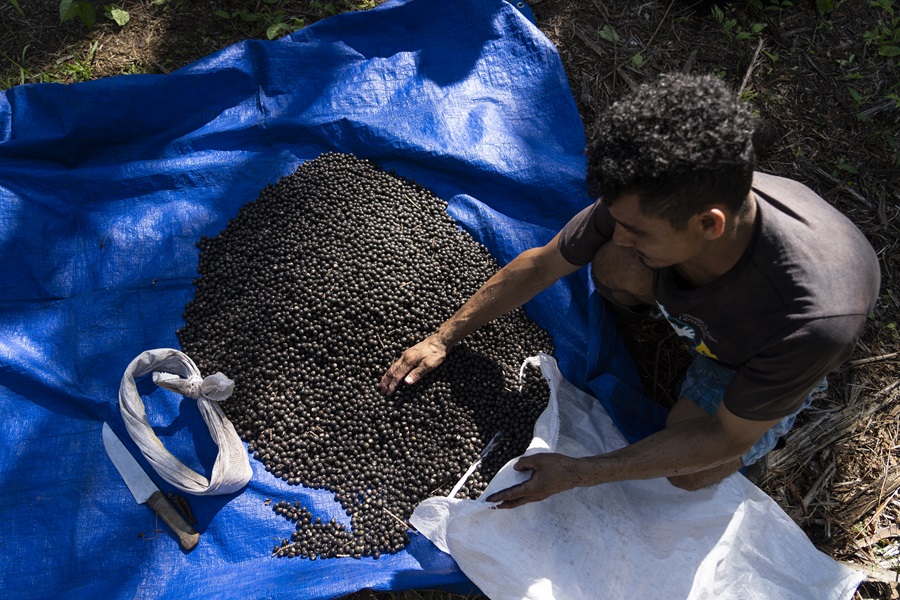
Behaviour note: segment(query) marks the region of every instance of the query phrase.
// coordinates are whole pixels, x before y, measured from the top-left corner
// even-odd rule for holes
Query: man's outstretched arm
[[[520,458],[514,467],[520,471],[531,470],[532,474],[529,480],[491,495],[485,500],[499,503],[498,508],[512,508],[540,500],[568,489],[616,481],[678,476],[701,472],[740,458],[770,428],[779,421],[754,421],[737,417],[722,404],[716,415],[683,421],[647,437],[634,444],[604,455],[580,458],[574,458],[552,453],[541,453]]]
[[[547,245],[527,250],[519,255],[494,275],[451,317],[446,321],[429,337],[407,350],[387,371],[380,382],[381,392],[391,395],[401,383],[412,384],[442,363],[448,351],[466,336],[485,324],[517,308],[554,283],[559,279],[577,270],[579,266],[569,262],[558,252],[558,233]]]

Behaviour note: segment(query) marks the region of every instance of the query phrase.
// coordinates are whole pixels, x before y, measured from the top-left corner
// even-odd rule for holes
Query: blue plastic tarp
[[[470,584],[451,558],[416,534],[407,550],[377,559],[288,560],[271,558],[272,547],[291,534],[293,525],[274,513],[265,500],[299,500],[317,515],[347,520],[329,494],[286,485],[251,459],[254,475],[246,490],[228,496],[188,498],[202,534],[199,548],[186,555],[165,532],[155,534],[155,514],[135,502],[103,450],[100,425],[106,420],[146,467],[122,425],[116,394],[127,363],[147,348],[176,347],[183,309],[192,297],[200,236],[214,236],[263,188],[324,151],[350,152],[419,182],[449,202],[449,212],[503,264],[528,247],[547,242],[575,212],[590,202],[584,182],[583,128],[555,48],[530,21],[530,13],[500,0],[461,0],[452,4],[414,0],[332,17],[281,40],[242,42],[168,75],[123,76],[72,85],[46,84],[19,86],[0,95],[0,543],[0,593],[1,597],[335,598],[360,589],[467,588]],[[540,295],[526,307],[530,315],[553,335],[562,372],[572,381],[595,392],[633,438],[660,425],[642,404],[635,372],[607,316],[591,294],[585,269]],[[216,452],[194,402],[150,386],[142,388],[152,424],[173,453],[195,469],[208,473]],[[164,492],[173,489],[155,477]]]

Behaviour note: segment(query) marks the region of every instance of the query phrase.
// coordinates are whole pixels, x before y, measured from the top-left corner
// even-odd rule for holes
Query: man
[[[850,355],[878,295],[880,276],[876,256],[865,238],[851,222],[805,186],[789,180],[754,172],[753,117],[716,77],[664,76],[654,85],[644,85],[628,99],[615,103],[599,121],[594,141],[588,148],[588,181],[600,199],[574,217],[546,246],[525,251],[492,277],[464,306],[429,337],[406,351],[382,378],[381,389],[389,395],[402,383],[413,384],[443,361],[447,351],[480,326],[524,303],[562,277],[589,263],[597,286],[614,307],[639,314],[655,307],[672,325],[695,357],[664,430],[610,454],[577,459],[547,452],[521,458],[515,468],[533,471],[529,480],[486,499],[508,509],[575,487],[621,480],[666,477],[676,486],[693,490],[712,484],[765,455],[791,426],[797,413],[809,404],[811,392],[824,387],[824,377]]]

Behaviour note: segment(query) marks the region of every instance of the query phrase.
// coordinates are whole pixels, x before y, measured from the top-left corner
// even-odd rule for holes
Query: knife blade
[[[138,504],[146,504],[157,513],[170,528],[177,538],[181,548],[187,552],[192,551],[199,543],[199,534],[182,517],[158,488],[115,434],[105,421],[102,430],[102,436],[105,448],[109,457],[123,479],[129,490]]]

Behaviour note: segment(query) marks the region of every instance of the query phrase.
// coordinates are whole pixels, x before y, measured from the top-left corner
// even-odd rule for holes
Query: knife
[[[102,437],[106,451],[114,465],[122,477],[131,493],[139,504],[145,503],[156,512],[171,529],[178,539],[180,547],[187,552],[192,551],[199,543],[199,534],[182,517],[158,488],[107,424],[103,422]]]

